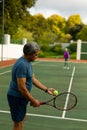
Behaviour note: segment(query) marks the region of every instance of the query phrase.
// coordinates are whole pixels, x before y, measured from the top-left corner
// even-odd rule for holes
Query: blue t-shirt
[[[29,92],[31,91],[32,85],[32,78],[33,72],[32,68],[31,63],[27,61],[24,57],[22,57],[18,59],[14,65],[12,69],[12,79],[11,80],[9,89],[7,94],[10,95],[18,97],[22,97],[23,99],[23,97],[19,90],[18,91],[17,78],[26,78],[26,86]]]

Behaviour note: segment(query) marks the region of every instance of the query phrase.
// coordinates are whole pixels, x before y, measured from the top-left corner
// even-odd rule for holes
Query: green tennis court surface
[[[56,89],[60,92],[68,91],[69,90],[77,96],[78,100],[77,106],[73,109],[69,111],[65,112],[63,111],[59,111],[54,108],[45,105],[37,108],[35,108],[28,106],[27,111],[27,119],[25,122],[24,126],[24,130],[86,130],[87,128],[87,83],[87,63],[69,63],[70,69],[68,70],[64,70],[63,67],[63,63],[61,62],[53,62],[41,61],[37,61],[32,63],[34,72],[37,78],[44,84],[48,87],[52,87]],[[7,130],[12,130],[12,126],[13,124],[10,117],[8,104],[7,103],[6,94],[11,76],[11,67],[6,67],[4,68],[0,68],[0,130],[4,130],[9,129]],[[47,94],[40,90],[39,90],[33,86],[32,92],[31,92],[33,96],[42,101],[52,98],[52,96]]]

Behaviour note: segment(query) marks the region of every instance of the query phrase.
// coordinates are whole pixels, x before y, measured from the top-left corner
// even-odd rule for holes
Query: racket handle
[[[42,102],[40,102],[40,105],[42,105]]]
[[[41,105],[47,104],[44,102],[40,102],[40,106]]]

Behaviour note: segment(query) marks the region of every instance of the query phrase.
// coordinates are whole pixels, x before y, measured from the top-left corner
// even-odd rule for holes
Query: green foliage
[[[56,44],[58,45],[52,46],[50,50],[56,54],[62,54],[62,48],[61,44]]]
[[[75,53],[77,49],[77,44],[75,43],[71,44],[70,44],[68,48],[70,52],[71,53]]]
[[[77,35],[77,37],[76,35],[77,39],[81,39],[83,41],[87,41],[87,24],[86,27],[85,25]]]
[[[56,56],[61,54],[62,56],[63,54],[63,52],[61,44],[56,45],[52,46],[49,46],[45,44],[46,45],[42,45],[41,48],[41,50],[39,54],[39,57],[56,57]]]
[[[38,57],[42,58],[45,57],[45,53],[42,51],[40,51],[38,55]]]
[[[51,16],[47,19],[49,24],[50,25],[52,26],[50,26],[52,30],[53,25],[57,27],[58,28],[60,28],[60,30],[64,29],[66,24],[65,22],[65,18],[60,16],[56,14],[55,14]]]
[[[41,51],[43,50],[40,51],[38,56],[41,58],[46,57],[46,58],[49,57],[53,58],[57,56],[57,54],[51,51]]]
[[[50,48],[48,44],[45,44],[41,45],[41,50],[44,51],[49,51],[50,49]]]
[[[73,40],[77,40],[76,37],[77,33],[80,32],[81,28],[82,30],[83,24],[81,18],[79,14],[75,14],[77,15],[72,15],[68,18],[67,23],[66,29],[66,33],[69,33],[72,37]]]
[[[26,38],[28,42],[29,41],[33,41],[34,40],[32,36],[32,33],[28,31],[24,28],[21,26],[17,29],[17,33],[14,34],[12,38],[15,39],[21,40],[22,38]]]
[[[44,31],[42,35],[41,35],[37,38],[37,42],[41,44],[40,45],[46,44],[47,45],[48,44],[49,45],[54,43],[57,37],[57,35],[51,32],[52,31],[46,32]]]
[[[35,5],[35,2],[38,0],[16,0],[18,1],[12,0],[5,0],[4,5],[4,33],[7,34],[14,35],[12,34],[16,33],[17,29],[21,24],[23,19],[27,14],[28,10],[27,12],[27,8],[29,8]],[[1,6],[2,8],[2,3],[0,3],[0,21],[2,21],[2,14],[3,16],[2,11],[3,13]],[[0,25],[2,24],[1,22]],[[1,25],[0,28],[1,30]]]
[[[4,33],[9,34],[10,34],[13,40],[14,40],[14,38],[17,43],[21,43],[22,39],[23,38],[27,38],[28,41],[34,41],[38,42],[41,47],[43,52],[45,52],[45,55],[48,55],[46,54],[48,51],[51,56],[50,52],[51,52],[55,55],[56,54],[62,54],[63,51],[62,50],[61,45],[57,46],[52,46],[52,49],[50,45],[54,45],[54,43],[66,43],[70,41],[71,40],[77,40],[79,39],[87,41],[87,26],[83,25],[81,18],[79,14],[75,15],[71,15],[67,20],[63,17],[59,15],[55,14],[54,14],[48,18],[45,18],[42,14],[38,14],[33,16],[31,16],[28,9],[33,6],[34,6],[37,1],[38,0],[16,0],[18,1],[12,0],[5,0],[4,15]],[[2,5],[0,2],[0,37],[2,37]],[[76,51],[76,47],[74,46],[70,46],[70,48],[69,48],[71,52]],[[42,53],[41,55],[43,55]]]
[[[76,59],[76,53],[77,52],[73,53],[70,55],[70,59]]]
[[[50,46],[44,46],[44,44],[41,48],[41,50],[39,54],[39,57],[57,57],[57,55],[59,59],[59,57],[63,58],[64,49],[62,48],[61,44],[56,44],[58,45]],[[77,44],[75,43],[71,44],[68,46],[68,49],[70,53],[70,57],[71,59],[75,59],[76,58],[76,54]]]
[[[81,18],[79,14],[75,14],[77,15],[73,15],[69,16],[68,21],[67,19],[67,23],[68,27],[73,27],[73,26],[82,24],[82,22]]]
[[[72,35],[72,39],[75,40],[76,40],[76,36],[78,32],[80,32],[83,26],[82,24],[75,24],[74,26],[69,29],[68,33]]]
[[[54,43],[67,43],[71,40],[76,40],[80,39],[86,41],[87,41],[87,25],[83,25],[83,23],[79,14],[75,15],[71,15],[67,20],[63,17],[59,15],[55,14],[54,14],[48,18],[45,18],[42,14],[38,14],[33,16],[31,16],[28,9],[34,6],[37,1],[38,0],[16,0],[18,1],[12,0],[5,0],[4,13],[4,33],[6,34],[10,34],[12,39],[11,38],[11,42],[21,44],[23,38],[27,38],[27,41],[32,41],[39,42],[37,43],[41,46],[41,50],[39,54],[40,57],[53,57],[57,55],[59,55],[63,56],[63,50],[61,44],[55,45],[54,47]],[[77,44],[70,44],[69,49],[71,56],[75,58],[76,55],[73,55],[73,53],[76,53]],[[2,3],[0,3],[0,39],[2,39]]]

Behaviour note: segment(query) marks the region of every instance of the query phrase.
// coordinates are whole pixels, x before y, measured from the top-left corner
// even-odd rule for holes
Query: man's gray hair
[[[25,44],[23,49],[23,53],[26,54],[26,55],[35,53],[36,50],[40,50],[40,49],[39,45],[35,42],[30,42],[26,44]]]

